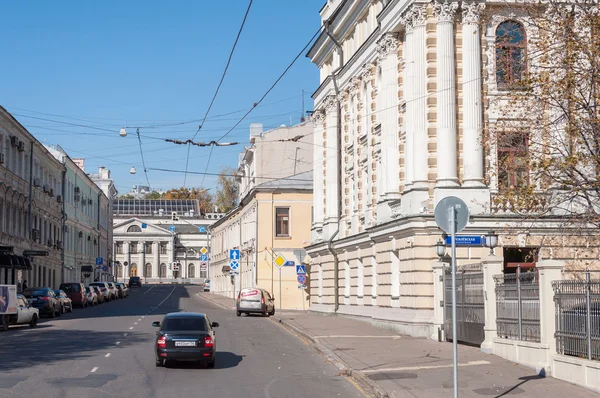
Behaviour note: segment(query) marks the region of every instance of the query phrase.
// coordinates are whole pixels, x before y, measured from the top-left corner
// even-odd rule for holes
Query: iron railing
[[[537,272],[522,272],[519,267],[516,274],[505,274],[493,276],[496,284],[497,328],[497,333],[498,337],[523,341],[540,342],[540,315],[539,282]]]
[[[557,353],[565,355],[574,356],[591,360],[600,360],[600,279],[591,280],[590,271],[586,271],[584,280],[567,280],[553,281],[554,297],[556,308],[556,336]]]

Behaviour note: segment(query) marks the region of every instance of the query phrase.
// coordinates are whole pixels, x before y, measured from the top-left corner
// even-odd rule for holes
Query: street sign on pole
[[[482,246],[483,244],[483,237],[481,236],[457,236],[455,237],[456,245],[463,246]],[[452,243],[452,238],[451,236],[447,236],[445,241],[446,245],[451,245]]]
[[[296,265],[296,274],[300,275],[301,274],[306,274],[306,269],[304,264],[300,264],[302,265]]]
[[[230,268],[233,270],[237,270],[239,267],[239,262],[234,260],[233,259],[230,263]]]
[[[284,265],[285,266],[295,266],[295,262],[291,260],[287,261],[286,262]]]
[[[238,249],[231,249],[229,252],[229,259],[232,260],[236,260],[236,261],[240,259],[240,250]]]
[[[456,296],[456,233],[461,231],[466,227],[469,217],[469,212],[465,202],[456,197],[450,196],[441,200],[436,206],[434,214],[437,225],[445,232],[451,234],[451,244],[452,248],[451,252],[452,262],[452,323],[453,357],[453,371],[454,393],[454,398],[458,398],[458,356],[457,347]]]
[[[274,262],[278,268],[280,268],[288,261],[280,254],[275,258]]]
[[[96,260],[96,265],[102,265],[103,263],[103,258],[101,257],[97,257]]]
[[[202,247],[200,250],[200,253],[203,254],[203,255],[208,253],[208,249],[206,247]]]
[[[169,231],[174,232],[175,232],[175,227],[176,226],[172,225],[169,227]]]
[[[297,280],[299,284],[304,285],[306,282],[306,276],[301,274],[297,276]]]
[[[209,261],[208,260],[208,255],[204,254],[202,254],[199,256],[199,260],[203,262]]]

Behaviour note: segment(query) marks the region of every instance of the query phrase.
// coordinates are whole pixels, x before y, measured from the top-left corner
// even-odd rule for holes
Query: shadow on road
[[[130,332],[126,340],[122,338],[123,332],[98,332],[87,330],[61,330],[50,328],[46,328],[34,334],[29,334],[16,342],[0,346],[0,358],[11,358],[6,361],[0,361],[0,371],[8,371],[25,367],[39,365],[45,363],[56,363],[61,361],[79,359],[96,355],[98,351],[105,351],[107,347],[115,347],[116,341],[121,341],[120,348],[146,342],[152,343],[154,336],[147,333]]]
[[[230,352],[217,351],[216,356],[216,362],[215,369],[226,369],[236,367],[242,361],[244,357]],[[177,362],[168,366],[171,368],[192,369],[202,368],[206,368],[206,364],[202,361],[198,362],[189,362],[186,361],[182,362]]]

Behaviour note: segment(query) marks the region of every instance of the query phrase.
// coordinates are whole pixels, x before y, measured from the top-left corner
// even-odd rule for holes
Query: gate
[[[485,339],[484,331],[485,317],[485,300],[483,286],[484,278],[481,264],[463,265],[457,269],[456,282],[457,317],[456,321],[457,327],[457,341],[472,344],[479,346]],[[451,266],[444,271],[444,331],[447,341],[452,341],[452,283]]]

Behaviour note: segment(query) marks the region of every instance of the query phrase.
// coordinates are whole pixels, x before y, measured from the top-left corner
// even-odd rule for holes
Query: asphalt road
[[[224,310],[198,297],[201,293],[199,287],[174,285],[155,285],[133,290],[128,298],[85,309],[75,309],[73,313],[53,319],[45,319],[34,329],[24,326],[14,327],[0,334],[0,397],[141,397],[259,397],[272,398],[295,397],[365,397],[364,393],[303,341],[268,319],[257,316],[237,317],[233,311]],[[161,319],[164,314],[180,310],[206,312],[211,321],[220,323],[217,333],[217,359],[215,369],[207,369],[203,364],[183,363],[171,368],[155,368],[153,347],[156,329],[151,326],[152,321]]]

